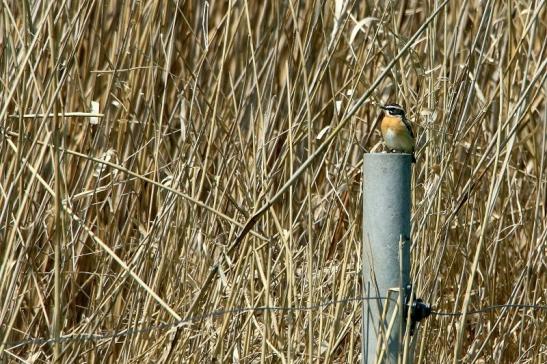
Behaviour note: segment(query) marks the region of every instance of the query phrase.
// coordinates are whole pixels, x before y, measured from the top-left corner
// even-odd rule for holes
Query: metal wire
[[[313,305],[292,307],[276,306],[239,307],[213,311],[208,313],[193,316],[186,319],[176,321],[172,323],[165,323],[141,327],[133,327],[119,331],[94,334],[85,333],[65,335],[60,337],[59,342],[76,341],[97,341],[129,336],[137,334],[168,330],[181,327],[188,324],[210,318],[220,317],[231,314],[237,314],[251,312],[264,312],[268,311],[287,312],[313,311],[337,304],[345,304],[355,302],[362,302],[368,300],[389,300],[397,303],[397,300],[389,297],[352,297],[346,299],[327,301]],[[517,304],[499,304],[485,307],[481,309],[467,312],[467,315],[479,314],[489,312],[501,308],[547,310],[547,305]],[[54,338],[31,338],[23,340],[6,343],[6,350],[15,349],[19,347],[30,345],[43,345],[56,342]],[[431,310],[431,316],[461,316],[463,312],[442,312]]]
[[[541,310],[547,310],[547,305],[518,304],[500,304],[496,305],[488,306],[478,310],[467,311],[467,315],[471,315],[489,312],[501,308],[517,308],[515,309],[527,308]],[[441,316],[460,316],[464,314],[461,312],[441,312],[432,310],[430,315]]]

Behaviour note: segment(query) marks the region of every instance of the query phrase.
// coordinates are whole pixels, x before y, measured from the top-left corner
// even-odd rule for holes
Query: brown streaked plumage
[[[407,153],[412,155],[412,162],[416,161],[414,154],[415,144],[414,134],[410,124],[406,118],[404,110],[399,104],[389,104],[380,107],[384,110],[381,115],[381,130],[384,141],[387,147],[392,151]]]

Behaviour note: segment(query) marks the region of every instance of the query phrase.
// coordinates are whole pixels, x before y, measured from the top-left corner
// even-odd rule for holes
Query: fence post
[[[398,303],[403,302],[404,288],[409,282],[410,264],[411,156],[407,154],[389,153],[370,153],[363,156],[363,224],[362,257],[363,286],[365,291],[364,297],[390,297],[394,300],[377,299],[363,300],[362,364],[374,364],[377,356],[382,355],[383,363],[397,363],[401,346],[401,338],[404,333],[402,308],[397,310]],[[382,340],[382,333],[389,333],[388,341]],[[404,244],[400,250],[400,241]],[[381,354],[383,344],[385,351]]]

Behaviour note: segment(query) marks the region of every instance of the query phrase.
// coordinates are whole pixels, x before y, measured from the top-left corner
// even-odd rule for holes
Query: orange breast
[[[396,117],[387,116],[382,119],[381,128],[382,134],[386,146],[391,150],[408,153],[413,153],[414,149],[414,139],[404,123],[400,118]]]
[[[408,131],[405,126],[401,119],[397,117],[386,116],[382,119],[381,128],[382,133],[385,137],[388,129],[391,129],[391,131],[397,134],[402,133],[408,133]]]

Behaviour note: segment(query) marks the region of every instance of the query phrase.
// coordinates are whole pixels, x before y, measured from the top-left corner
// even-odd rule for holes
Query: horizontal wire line
[[[209,313],[194,316],[187,319],[179,320],[169,324],[166,323],[148,326],[140,328],[134,327],[119,331],[102,334],[78,334],[62,336],[59,340],[60,342],[75,341],[96,341],[128,336],[156,331],[167,330],[209,318],[220,317],[230,314],[235,314],[251,312],[263,312],[267,311],[288,312],[296,312],[317,310],[323,308],[336,304],[340,304],[356,302],[362,302],[368,300],[389,300],[397,303],[396,299],[389,297],[353,297],[346,299],[322,302],[314,305],[295,307],[274,306],[240,307],[214,311]],[[467,312],[467,315],[471,315],[485,313],[501,308],[530,309],[547,310],[547,305],[519,304],[500,304],[485,307],[481,309]],[[6,350],[15,349],[22,346],[33,345],[42,345],[56,342],[55,338],[32,338],[13,342],[6,343]],[[463,312],[443,312],[431,310],[431,315],[436,316],[449,316],[447,317],[461,316]]]
[[[501,308],[514,308],[518,309],[522,308],[526,308],[542,310],[547,310],[547,305],[520,304],[500,304],[496,305],[488,306],[478,310],[468,311],[467,315],[479,314],[480,313],[485,313]],[[440,312],[432,310],[430,315],[441,316],[461,316],[463,312]]]

